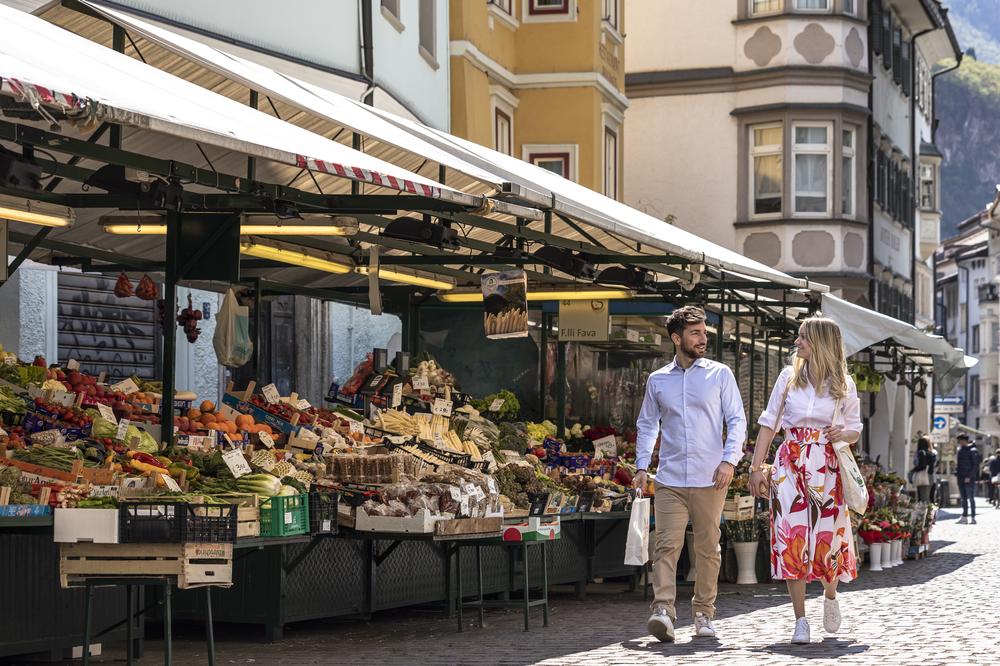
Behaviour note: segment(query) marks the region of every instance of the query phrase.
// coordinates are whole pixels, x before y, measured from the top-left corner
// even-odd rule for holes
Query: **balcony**
[[[980,303],[985,302],[998,302],[998,293],[1000,290],[996,284],[983,284],[978,287],[978,298]]]

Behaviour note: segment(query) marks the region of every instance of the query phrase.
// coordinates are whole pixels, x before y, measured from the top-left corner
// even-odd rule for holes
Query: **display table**
[[[464,631],[463,607],[474,607],[478,609],[480,628],[485,627],[485,608],[523,608],[524,631],[529,631],[529,614],[532,607],[542,606],[543,612],[543,626],[547,627],[549,623],[548,588],[548,571],[546,553],[546,548],[552,541],[505,541],[497,539],[479,539],[455,542],[457,577],[457,591],[455,599],[458,621],[458,632]],[[507,551],[509,585],[502,598],[486,600],[483,583],[482,552],[483,548],[498,548]],[[469,602],[464,601],[463,590],[463,577],[461,573],[461,548],[472,546],[475,550],[475,557],[477,592],[477,600]],[[529,558],[529,548],[539,550],[541,555],[541,598],[530,600]],[[514,592],[515,566],[515,555],[521,553],[521,565],[523,599],[519,600],[510,600],[510,594]]]

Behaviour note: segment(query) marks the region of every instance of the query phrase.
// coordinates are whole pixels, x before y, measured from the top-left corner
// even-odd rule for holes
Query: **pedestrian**
[[[976,524],[975,485],[980,473],[981,461],[981,456],[977,448],[968,435],[963,432],[957,436],[959,447],[956,458],[956,476],[962,502],[962,515],[957,524]]]
[[[990,477],[990,483],[991,501],[996,508],[1000,508],[1000,449],[998,449],[989,461],[988,470]]]
[[[933,469],[937,461],[936,453],[932,450],[929,439],[925,436],[918,439],[917,445],[916,462],[908,475],[910,481],[916,488],[918,501],[925,502],[929,501],[933,475]]]
[[[770,498],[771,524],[771,567],[773,579],[785,580],[796,618],[791,643],[810,643],[810,626],[805,614],[806,584],[819,579],[824,587],[824,629],[836,634],[842,622],[837,593],[838,582],[849,582],[858,576],[850,519],[833,442],[856,443],[861,433],[860,403],[855,384],[847,369],[841,329],[834,321],[817,316],[805,320],[800,326],[791,365],[783,369],[774,386],[766,408],[758,420],[760,427],[751,465],[750,489],[757,496]],[[784,440],[776,452],[773,468],[762,467],[775,431],[784,430]]]
[[[713,622],[720,564],[720,520],[728,486],[743,455],[742,449],[746,436],[746,420],[743,403],[734,374],[726,365],[704,358],[708,340],[703,309],[687,305],[672,312],[666,326],[675,348],[675,357],[669,364],[650,374],[637,423],[637,472],[633,486],[644,489],[654,446],[659,435],[659,464],[654,476],[655,548],[652,565],[654,596],[646,629],[661,642],[673,642],[674,636],[677,561],[684,544],[689,517],[694,531],[692,561],[697,561],[693,601],[695,636],[712,638],[717,634]]]

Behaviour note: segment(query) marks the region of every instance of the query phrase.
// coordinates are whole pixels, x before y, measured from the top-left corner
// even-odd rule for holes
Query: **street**
[[[813,645],[793,646],[788,643],[792,628],[792,610],[782,587],[774,584],[751,586],[722,585],[719,598],[718,640],[692,639],[690,619],[685,618],[692,587],[682,586],[676,644],[660,644],[645,633],[646,607],[639,592],[630,594],[617,582],[591,586],[587,601],[576,601],[567,590],[553,591],[551,627],[543,629],[540,611],[533,611],[531,632],[522,632],[520,612],[490,612],[485,630],[471,625],[461,634],[437,612],[411,609],[379,613],[369,622],[337,620],[289,625],[284,642],[268,645],[242,629],[230,626],[217,629],[217,664],[497,664],[594,665],[745,663],[788,664],[804,663],[873,664],[1000,664],[1000,617],[996,595],[1000,563],[1000,512],[979,499],[979,525],[957,525],[957,509],[942,510],[933,534],[934,555],[884,572],[862,572],[857,581],[840,589],[844,624],[837,637],[823,635],[820,585],[811,586],[807,609],[812,627]],[[204,645],[196,627],[181,626],[175,641],[175,664],[205,663]],[[152,640],[141,663],[162,663],[161,642]],[[97,663],[111,663],[122,656],[116,651],[107,651]]]

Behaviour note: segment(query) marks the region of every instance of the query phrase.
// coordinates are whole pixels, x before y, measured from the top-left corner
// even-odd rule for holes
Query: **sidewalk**
[[[439,613],[408,609],[378,614],[371,622],[336,620],[289,625],[282,643],[265,644],[244,629],[225,625],[217,630],[217,664],[476,664],[617,665],[648,664],[798,664],[945,664],[1000,664],[1000,512],[980,501],[980,525],[957,525],[955,509],[942,511],[934,533],[934,556],[882,572],[862,572],[857,581],[842,588],[843,628],[836,638],[823,635],[821,587],[813,584],[807,606],[814,643],[803,647],[788,644],[794,618],[782,585],[722,586],[719,597],[718,640],[693,639],[688,614],[691,586],[682,587],[678,607],[680,615],[676,644],[661,644],[645,633],[648,612],[639,592],[629,594],[621,584],[592,585],[587,601],[577,601],[567,592],[553,593],[551,627],[542,629],[540,610],[534,612],[531,632],[523,633],[519,612],[490,612],[485,630],[473,626],[457,634],[454,621],[441,619]],[[181,626],[174,645],[175,664],[207,663],[198,628]],[[161,642],[150,640],[143,664],[162,663]],[[95,663],[114,663],[120,655],[111,652]]]

